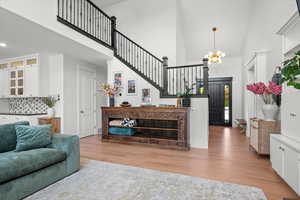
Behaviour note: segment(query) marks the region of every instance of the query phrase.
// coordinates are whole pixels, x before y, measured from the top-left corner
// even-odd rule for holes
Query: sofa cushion
[[[4,153],[0,153],[0,184],[17,178],[23,176],[27,175],[38,170],[49,166],[65,160],[67,156],[65,152],[59,151],[55,149],[47,148],[43,148],[41,149],[37,149],[26,151],[19,152],[13,151]]]
[[[52,140],[51,131],[52,127],[51,125],[31,126],[27,126],[17,125],[16,127],[17,143],[16,147],[16,151],[23,151],[27,150],[40,148],[45,147],[50,144],[51,144]]]
[[[5,152],[11,151],[15,149],[16,147],[16,142],[17,140],[15,126],[18,125],[29,125],[29,122],[19,122],[12,124],[0,125],[0,153]]]

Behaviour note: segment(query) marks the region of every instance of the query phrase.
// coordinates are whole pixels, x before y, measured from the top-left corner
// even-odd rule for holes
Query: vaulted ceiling
[[[217,49],[224,51],[229,56],[240,56],[243,48],[245,38],[247,34],[247,30],[251,8],[251,0],[180,0],[180,8],[182,9],[184,33],[185,43],[186,41],[187,59],[191,60],[199,59],[209,51],[213,49],[213,35],[212,28],[216,26],[219,30],[216,34]]]
[[[101,6],[110,6],[114,4],[115,4],[119,3],[126,0],[92,0],[96,5]]]
[[[213,49],[213,37],[212,28],[216,26],[219,30],[216,35],[217,49],[225,52],[229,56],[241,56],[245,39],[247,35],[248,25],[252,8],[253,0],[177,0],[179,9],[181,10],[182,16],[182,22],[184,38],[186,46],[187,56],[187,61],[196,61],[202,58],[206,54]],[[98,5],[103,7],[112,5],[127,0],[92,0]]]

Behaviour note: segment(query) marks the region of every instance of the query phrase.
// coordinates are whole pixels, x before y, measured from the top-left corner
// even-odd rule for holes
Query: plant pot
[[[49,118],[53,118],[55,115],[55,109],[53,108],[48,108],[47,110],[47,114]]]
[[[273,104],[265,104],[264,106],[263,104],[262,111],[264,115],[264,120],[269,121],[273,121],[277,119],[278,111],[279,109],[277,105]]]
[[[113,96],[109,96],[109,106],[111,107],[115,107],[115,97]]]
[[[185,107],[191,107],[191,98],[185,97],[183,97],[182,100],[182,106]]]

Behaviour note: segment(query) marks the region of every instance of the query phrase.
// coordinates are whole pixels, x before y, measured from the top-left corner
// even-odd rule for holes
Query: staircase
[[[169,98],[176,97],[180,93],[184,92],[186,86],[193,86],[192,97],[207,97],[208,85],[208,62],[205,58],[202,64],[170,67],[168,65],[168,58],[164,57],[160,59],[142,47],[124,34],[117,30],[115,17],[110,17],[92,2],[89,0],[58,0],[58,9],[57,20],[69,27],[79,32],[102,45],[106,46],[114,51],[114,56],[120,60],[124,64],[152,85],[159,90],[162,98]]]

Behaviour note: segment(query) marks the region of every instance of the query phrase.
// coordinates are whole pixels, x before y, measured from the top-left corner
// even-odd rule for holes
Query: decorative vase
[[[265,104],[264,106],[263,104],[262,111],[264,115],[264,120],[268,121],[272,121],[276,120],[278,112],[279,109],[277,105],[273,104]]]
[[[110,107],[114,107],[115,105],[115,97],[113,96],[109,96],[109,105]]]
[[[191,107],[191,98],[187,97],[183,97],[182,100],[182,106],[185,107]]]
[[[48,108],[47,110],[47,114],[49,118],[53,118],[55,115],[55,109],[53,108]]]

